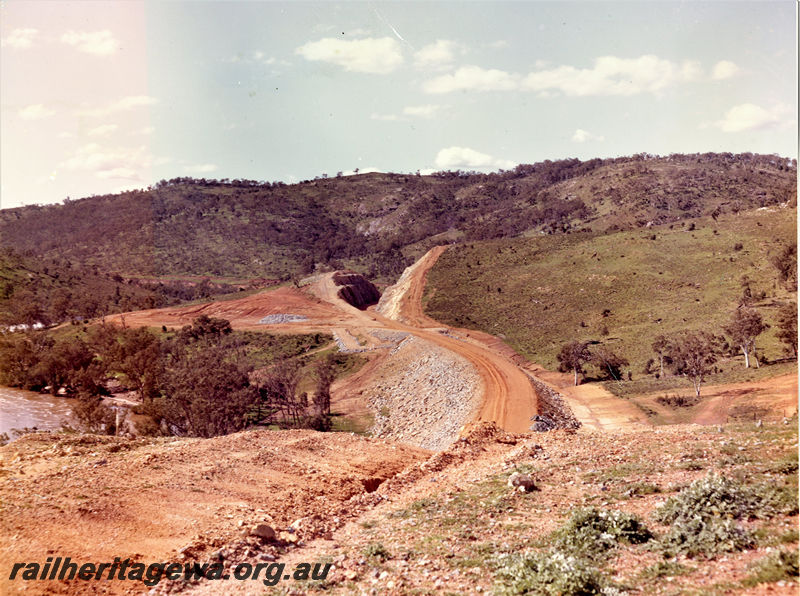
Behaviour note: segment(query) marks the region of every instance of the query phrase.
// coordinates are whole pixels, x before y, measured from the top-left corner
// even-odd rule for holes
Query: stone
[[[265,540],[274,540],[276,536],[275,530],[270,526],[264,523],[255,525],[250,531],[250,535],[256,536],[261,538]]]
[[[531,492],[535,490],[538,490],[533,479],[530,475],[517,473],[515,472],[508,478],[508,485],[513,488],[522,489],[520,492]]]

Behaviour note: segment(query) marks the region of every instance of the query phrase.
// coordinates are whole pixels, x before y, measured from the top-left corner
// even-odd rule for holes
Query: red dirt
[[[246,528],[262,521],[282,530],[299,518],[314,516],[326,520],[348,515],[340,510],[345,502],[431,454],[422,449],[340,433],[322,434],[311,431],[278,431],[256,430],[210,439],[168,439],[128,440],[112,437],[51,435],[46,433],[25,436],[0,451],[0,466],[6,474],[0,488],[3,513],[0,523],[0,559],[4,561],[42,561],[52,553],[85,562],[113,561],[115,556],[150,563],[174,557],[177,550],[196,541],[212,546],[233,540],[240,531],[237,521],[241,520]],[[21,589],[30,594],[95,593],[97,582],[74,582],[67,587],[57,582],[9,582],[6,573],[0,579],[0,593],[9,594]],[[118,582],[114,589],[138,587]]]

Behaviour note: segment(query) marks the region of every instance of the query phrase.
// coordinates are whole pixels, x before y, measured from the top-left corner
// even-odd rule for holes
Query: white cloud
[[[400,120],[400,116],[393,114],[383,114],[373,113],[369,116],[371,120],[386,121],[396,121]]]
[[[73,156],[58,165],[62,168],[68,170],[94,172],[95,176],[105,179],[115,178],[139,179],[134,177],[139,170],[149,167],[153,164],[153,158],[145,146],[108,148],[102,146],[96,143],[89,143],[79,148]]]
[[[120,44],[111,31],[105,30],[91,32],[77,31],[71,30],[61,35],[61,41],[76,48],[78,50],[83,52],[100,56],[106,56],[115,53]]]
[[[115,124],[106,124],[90,129],[87,134],[90,136],[100,137],[109,135],[116,131],[120,127]]]
[[[448,40],[437,40],[436,42],[427,45],[418,50],[414,55],[415,66],[424,69],[443,69],[449,67],[454,61],[457,55],[463,51],[463,47],[459,43]]]
[[[377,74],[385,74],[391,72],[401,65],[404,61],[400,45],[397,40],[387,37],[381,38],[366,38],[354,40],[348,40],[333,38],[326,38],[316,41],[307,43],[297,48],[295,52],[310,61],[321,61],[341,66],[347,71]]]
[[[218,166],[214,164],[199,164],[195,165],[184,166],[184,170],[189,173],[198,174],[209,173],[217,170]]]
[[[52,116],[57,112],[41,104],[32,104],[21,109],[18,113],[20,117],[25,120],[38,120]]]
[[[435,160],[435,165],[442,169],[446,169],[477,168],[481,169],[490,168],[500,168],[507,169],[518,165],[514,162],[495,158],[490,155],[479,152],[470,148],[454,146],[442,149],[438,153]]]
[[[154,133],[156,129],[152,126],[148,126],[140,129],[136,134],[141,135],[150,135]]]
[[[715,80],[724,80],[735,76],[740,72],[740,68],[735,63],[726,60],[722,60],[715,65],[712,72],[712,78]]]
[[[138,96],[128,96],[121,99],[110,106],[110,111],[116,111],[127,110],[139,107],[148,106],[156,104],[158,100],[149,96],[140,95]]]
[[[130,96],[124,97],[117,101],[102,107],[83,110],[80,114],[87,116],[105,116],[114,113],[131,110],[136,108],[152,106],[158,103],[157,99],[153,97],[144,95]]]
[[[751,103],[746,103],[732,107],[721,120],[714,124],[724,132],[734,133],[743,131],[770,128],[783,123],[790,123],[789,117],[792,109],[782,104],[767,109]]]
[[[423,90],[428,93],[437,94],[449,93],[456,91],[482,91],[513,90],[519,87],[518,75],[495,69],[486,69],[476,66],[465,66],[457,69],[454,73],[440,76],[427,81],[423,85]]]
[[[410,116],[425,118],[433,118],[442,107],[441,105],[433,104],[427,104],[429,105],[407,106],[403,109],[403,114]]]
[[[583,143],[589,141],[603,141],[605,137],[596,135],[582,129],[576,129],[572,137],[572,141],[578,143]]]
[[[11,47],[17,49],[28,49],[32,47],[35,39],[38,35],[39,31],[33,28],[19,28],[11,31],[11,33],[0,41],[0,46],[5,47]]]
[[[550,69],[535,71],[526,76],[522,84],[523,88],[539,92],[558,91],[569,96],[578,96],[619,95],[628,96],[643,93],[657,93],[671,86],[697,79],[701,73],[699,65],[693,61],[685,61],[679,64],[653,55],[644,55],[637,58],[621,58],[613,56],[606,56],[595,59],[593,68],[581,69],[570,66],[561,66]]]

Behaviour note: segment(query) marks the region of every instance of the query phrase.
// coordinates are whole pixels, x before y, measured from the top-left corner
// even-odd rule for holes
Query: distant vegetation
[[[112,381],[133,392],[143,402],[133,410],[144,417],[137,422],[137,431],[146,434],[169,434],[207,437],[238,431],[252,424],[275,425],[282,427],[312,427],[321,431],[331,429],[330,386],[338,374],[353,364],[349,355],[317,354],[313,357],[304,355],[330,342],[331,337],[320,334],[296,336],[274,336],[264,333],[232,331],[228,321],[203,316],[176,332],[163,330],[157,334],[145,328],[130,329],[111,325],[97,325],[78,332],[29,331],[0,335],[0,384],[28,389],[68,394],[78,399],[75,412],[85,429],[95,432],[116,432],[115,415],[102,399]]]
[[[796,201],[796,161],[770,155],[697,154],[660,157],[642,154],[631,157],[585,161],[572,159],[526,165],[497,173],[443,172],[429,176],[373,173],[347,177],[321,178],[292,185],[244,180],[215,180],[180,178],[161,182],[148,190],[66,201],[61,205],[24,207],[0,211],[0,245],[13,247],[26,256],[57,257],[119,275],[190,275],[278,277],[311,271],[316,265],[348,265],[373,278],[394,276],[425,246],[444,239],[478,240],[512,236],[528,231],[561,232],[590,227],[595,230],[635,228],[709,214],[713,216]]]
[[[591,232],[467,243],[447,250],[429,273],[425,312],[443,323],[482,330],[502,337],[521,354],[549,368],[563,370],[593,379],[626,380],[644,375],[667,376],[688,373],[686,341],[698,332],[710,333],[707,355],[696,362],[698,381],[718,372],[796,357],[796,278],[782,272],[794,271],[784,263],[795,257],[796,209],[787,207],[701,218],[635,230],[601,234]],[[660,336],[666,342],[658,348]]]
[[[115,273],[102,272],[96,265],[88,266],[58,257],[48,258],[23,257],[13,249],[0,249],[0,325],[32,325],[39,323],[46,325],[69,321],[77,322],[114,313],[167,306],[235,292],[244,286],[237,284],[211,281],[208,277],[193,280],[124,278]]]

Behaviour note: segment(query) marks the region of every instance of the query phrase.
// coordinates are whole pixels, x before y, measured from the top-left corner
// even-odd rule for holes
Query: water
[[[61,429],[62,423],[71,421],[72,406],[73,400],[65,398],[14,389],[0,386],[0,433],[7,433],[14,428],[36,427],[41,430]]]

